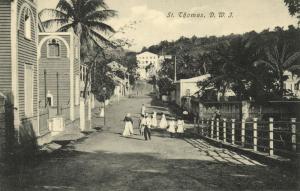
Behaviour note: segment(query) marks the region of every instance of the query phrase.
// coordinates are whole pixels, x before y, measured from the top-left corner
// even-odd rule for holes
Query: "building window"
[[[78,59],[80,58],[80,46],[78,45],[76,46],[75,47],[75,58]]]
[[[59,57],[60,55],[60,46],[59,41],[58,41],[54,39],[52,40],[48,43],[48,57]]]
[[[295,90],[299,90],[299,83],[296,83],[294,88]]]
[[[33,70],[33,66],[30,64],[25,64],[24,69],[24,98],[25,112],[25,116],[28,117],[32,117],[33,115],[33,91],[34,81]]]
[[[47,96],[47,105],[51,107],[55,106],[54,105],[54,101],[53,96],[48,89]]]
[[[26,10],[25,16],[24,19],[24,37],[27,39],[31,39],[31,19],[29,10]]]

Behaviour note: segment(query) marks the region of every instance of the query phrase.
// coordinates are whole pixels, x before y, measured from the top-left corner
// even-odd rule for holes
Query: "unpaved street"
[[[145,141],[138,133],[137,128],[134,136],[126,138],[121,136],[123,128],[123,119],[126,112],[131,112],[136,126],[142,103],[146,104],[148,113],[154,111],[168,113],[168,109],[160,105],[149,96],[145,95],[137,97],[125,99],[107,108],[107,126],[101,131],[92,133],[86,138],[68,145],[62,149],[40,159],[32,164],[6,176],[0,190],[40,190],[92,190],[96,191],[105,190],[144,190],[171,190],[240,190],[245,189],[250,190],[275,189],[296,189],[296,177],[289,173],[278,168],[264,165],[247,157],[228,150],[211,146],[203,140],[195,138],[170,139],[168,133],[153,131],[152,141]],[[94,127],[102,123],[100,119],[94,118]]]

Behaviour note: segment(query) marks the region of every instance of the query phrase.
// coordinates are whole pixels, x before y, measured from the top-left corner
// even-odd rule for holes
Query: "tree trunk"
[[[283,71],[284,70],[280,69],[279,80],[280,90],[279,94],[280,92],[280,97],[283,98],[284,94],[284,86],[283,75]]]
[[[83,94],[83,97],[86,99],[87,96],[86,95],[88,84],[90,82],[90,78],[89,78],[91,71],[92,68],[94,68],[95,62],[90,66],[88,68],[87,73],[85,78],[85,82]]]

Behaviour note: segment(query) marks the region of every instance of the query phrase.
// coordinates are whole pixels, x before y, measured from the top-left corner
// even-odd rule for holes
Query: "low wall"
[[[220,112],[221,118],[226,118],[239,120],[253,118],[257,118],[260,120],[265,120],[271,117],[277,120],[288,120],[291,118],[300,118],[300,101],[270,101],[263,105],[260,105],[253,102],[245,101],[218,102],[203,102],[191,101],[191,112],[199,114],[199,118],[211,118],[215,116],[217,109]]]

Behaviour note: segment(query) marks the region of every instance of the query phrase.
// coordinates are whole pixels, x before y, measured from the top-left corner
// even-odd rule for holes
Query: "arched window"
[[[25,10],[24,23],[24,37],[28,39],[31,39],[31,21],[30,10],[28,9]]]
[[[52,39],[48,44],[48,57],[52,57],[52,58],[54,57],[55,58],[60,56],[60,45],[58,40]]]

